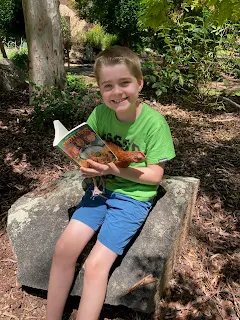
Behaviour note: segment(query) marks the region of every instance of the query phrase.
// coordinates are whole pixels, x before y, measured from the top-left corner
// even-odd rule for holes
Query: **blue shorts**
[[[125,195],[107,190],[106,189],[104,195],[106,199],[100,196],[96,196],[91,199],[92,194],[92,190],[87,190],[72,217],[72,219],[78,220],[89,226],[91,228],[96,231],[100,228],[98,235],[98,239],[101,243],[120,256],[122,254],[124,249],[140,227],[141,227],[147,217],[152,205],[152,201],[145,202],[133,199]]]

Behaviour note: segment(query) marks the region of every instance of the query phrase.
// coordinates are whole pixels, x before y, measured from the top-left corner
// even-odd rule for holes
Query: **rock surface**
[[[135,238],[133,242],[123,256],[118,258],[110,276],[105,303],[112,305],[124,305],[130,308],[147,312],[154,311],[154,300],[159,297],[171,278],[174,265],[177,255],[186,235],[193,211],[199,184],[199,180],[194,178],[170,177],[162,181],[158,200],[155,205],[140,233]],[[22,285],[39,289],[47,290],[50,269],[55,243],[66,226],[70,217],[83,194],[82,179],[78,170],[67,173],[43,190],[36,190],[36,194],[26,194],[15,202],[9,211],[8,220],[8,232],[18,263],[18,280]],[[85,249],[79,258],[76,269],[76,279],[70,295],[80,295],[83,282],[84,262],[94,243],[96,237]],[[128,289],[141,279],[150,274],[158,278],[158,282],[136,288],[133,292],[127,293]]]
[[[14,64],[11,60],[5,59],[0,59],[0,91],[8,91],[13,90],[19,88],[24,88],[27,86],[24,77],[24,73],[17,67]]]

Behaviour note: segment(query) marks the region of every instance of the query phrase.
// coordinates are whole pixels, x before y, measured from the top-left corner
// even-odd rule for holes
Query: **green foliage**
[[[1,0],[0,9],[0,35],[15,35],[23,36],[25,32],[24,29],[24,20],[21,0]]]
[[[68,72],[67,71],[66,78],[66,87],[69,91],[73,92],[77,92],[79,94],[86,94],[88,89],[87,90],[87,85],[83,77],[79,76],[79,75]]]
[[[142,29],[147,28],[151,28],[154,30],[158,30],[159,26],[162,26],[170,23],[170,21],[171,21],[169,16],[174,7],[173,5],[173,1],[163,0],[140,0],[139,17],[138,23],[139,25]]]
[[[220,70],[225,74],[227,74],[236,78],[240,78],[240,60],[239,55],[240,49],[239,34],[240,28],[239,24],[233,24],[227,23],[221,27],[217,26],[218,31],[221,35],[221,41],[219,41],[218,46],[217,57]]]
[[[12,60],[15,65],[21,69],[26,72],[28,69],[28,52],[27,48],[23,48],[21,49],[12,51],[10,55],[9,54],[9,59]]]
[[[200,9],[207,9],[211,13],[209,17],[209,21],[211,21],[219,25],[221,25],[228,21],[237,22],[240,18],[240,1],[236,0],[209,0],[205,1],[193,0],[184,0],[182,6],[183,8],[188,7],[190,6],[191,10]]]
[[[73,42],[76,44],[84,45],[86,42],[86,32],[84,31],[81,31],[77,32],[77,33],[75,37],[74,36]]]
[[[102,41],[104,33],[104,32],[103,28],[99,25],[95,25],[93,28],[89,29],[86,33],[86,42],[95,49],[97,49],[101,50],[102,48]]]
[[[89,44],[93,49],[102,50],[110,46],[115,44],[117,40],[117,37],[108,33],[105,32],[103,28],[99,25],[95,25],[93,28],[89,29],[86,33],[86,44]]]
[[[77,6],[78,11],[80,16],[86,19],[90,22],[96,23],[100,23],[107,32],[111,34],[115,34],[118,38],[120,44],[125,45],[137,45],[141,40],[141,33],[138,28],[138,22],[139,0],[107,0],[94,0],[90,1],[86,0],[76,0]]]
[[[1,0],[0,13],[0,29],[2,30],[6,29],[6,28],[9,24],[12,19],[13,19],[14,13],[13,1],[11,0],[3,0],[2,2]]]
[[[151,28],[157,30],[164,25],[169,24],[175,22],[177,16],[181,15],[187,12],[191,12],[192,16],[196,12],[206,10],[210,12],[208,19],[210,21],[220,25],[230,20],[230,21],[237,22],[240,18],[240,1],[236,0],[209,0],[205,1],[197,0],[181,0],[177,2],[173,0],[140,0],[139,20],[139,24],[142,29],[147,28]]]
[[[76,75],[68,73],[66,86],[63,91],[55,87],[47,87],[34,86],[34,91],[32,103],[34,108],[34,111],[32,115],[32,120],[34,121],[35,125],[38,130],[44,130],[48,126],[52,126],[53,120],[57,119],[72,127],[76,122],[80,122],[86,120],[93,108],[97,105],[98,93],[90,93],[84,80],[84,79]]]
[[[235,38],[229,35],[232,26],[228,24],[221,27],[217,27],[208,22],[208,14],[203,12],[202,16],[188,16],[184,19],[180,19],[174,24],[162,28],[157,32],[151,46],[157,51],[152,52],[144,66],[145,72],[145,84],[153,88],[157,96],[177,90],[186,91],[199,92],[199,86],[207,82],[218,78],[226,63],[221,65],[218,54],[221,47],[230,48],[236,40],[236,34]],[[229,37],[229,43],[227,40]]]
[[[108,34],[110,33],[105,33],[103,38],[102,45],[102,50],[104,50],[104,49],[117,44],[118,40],[117,36],[116,35]]]
[[[64,47],[66,48],[70,48],[71,46],[72,39],[71,38],[71,31],[70,24],[66,17],[65,16],[61,16],[61,24],[63,39]]]

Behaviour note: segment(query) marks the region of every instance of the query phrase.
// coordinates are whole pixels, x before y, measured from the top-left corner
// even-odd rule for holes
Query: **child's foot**
[[[94,190],[93,188],[91,199],[92,199],[96,196],[100,196],[106,199],[108,199],[103,195],[104,193],[104,191],[102,191],[98,188],[97,183],[95,178],[93,178]]]
[[[92,191],[92,194],[91,199],[92,199],[96,196],[100,196],[104,198],[105,199],[106,199],[108,198],[104,196],[104,192],[103,192],[97,188],[93,188],[95,189]]]

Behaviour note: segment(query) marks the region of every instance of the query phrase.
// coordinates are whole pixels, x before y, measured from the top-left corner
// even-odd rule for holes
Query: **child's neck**
[[[142,103],[141,103],[138,101],[135,106],[130,107],[128,111],[127,112],[125,111],[121,113],[121,112],[116,113],[116,115],[117,119],[121,122],[126,122],[124,123],[130,122],[134,122],[139,116],[142,110]]]

